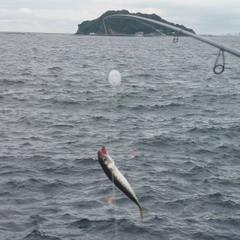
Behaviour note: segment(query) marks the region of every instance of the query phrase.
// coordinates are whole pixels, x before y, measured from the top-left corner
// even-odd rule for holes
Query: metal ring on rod
[[[221,48],[220,50],[217,57],[215,64],[213,68],[213,72],[216,74],[220,74],[224,72],[225,68],[225,61],[224,52]],[[219,58],[221,54],[222,58],[222,64],[218,64]]]
[[[173,43],[177,43],[178,41],[178,36],[174,36],[173,41]]]
[[[216,65],[215,65],[213,69],[213,72],[216,74],[220,74],[224,72],[225,68],[225,66],[220,64]],[[219,71],[216,70],[219,69]]]

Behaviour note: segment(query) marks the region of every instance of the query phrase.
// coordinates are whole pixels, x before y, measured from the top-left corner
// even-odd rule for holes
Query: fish
[[[140,213],[141,218],[143,219],[143,212],[148,210],[145,207],[141,206],[132,188],[127,180],[123,175],[118,169],[115,164],[114,160],[112,158],[108,153],[107,149],[104,145],[101,150],[98,151],[98,160],[103,170],[107,176],[115,185],[117,187],[130,199],[138,206]]]

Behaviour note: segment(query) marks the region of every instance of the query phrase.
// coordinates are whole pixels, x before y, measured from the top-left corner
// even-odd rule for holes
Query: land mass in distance
[[[176,35],[172,30],[165,27],[160,26],[156,24],[152,23],[145,24],[141,22],[134,19],[124,18],[109,18],[104,20],[105,21],[106,31],[109,36],[148,36],[171,35]],[[104,35],[106,34],[103,22],[103,19],[105,17],[116,14],[130,14],[127,10],[123,10],[119,11],[108,11],[102,15],[98,18],[90,21],[85,21],[78,25],[78,29],[76,34],[85,35]],[[167,21],[163,19],[159,16],[155,14],[144,14],[139,12],[137,13],[131,13],[133,15],[135,15],[151,19],[165,23],[182,29],[190,32],[195,33],[193,29],[188,28],[182,25],[172,23]],[[180,32],[178,35],[182,35]]]

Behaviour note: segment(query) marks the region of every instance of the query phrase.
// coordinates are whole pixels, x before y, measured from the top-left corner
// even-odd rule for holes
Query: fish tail
[[[144,207],[140,206],[139,207],[141,219],[143,219],[143,212],[148,210]]]

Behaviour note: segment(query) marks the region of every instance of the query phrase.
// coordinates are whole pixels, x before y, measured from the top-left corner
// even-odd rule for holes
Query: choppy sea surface
[[[0,34],[0,42],[0,203],[0,240],[25,240],[126,239],[133,240],[152,239],[214,239],[221,240],[240,239],[240,59],[225,52],[226,68],[223,74],[215,75],[212,70],[219,50],[188,37],[182,37],[174,44],[171,37],[142,38],[110,37],[108,42],[107,37],[93,37],[58,34]],[[148,209],[141,221],[138,207],[120,191],[114,188],[97,161],[97,151],[104,145],[108,148],[118,168],[128,180],[142,205]],[[112,68],[119,70],[122,76],[121,86],[113,88],[109,85],[107,77]],[[240,38],[215,37],[214,40],[240,50]],[[108,198],[114,194],[115,202],[109,205]]]

